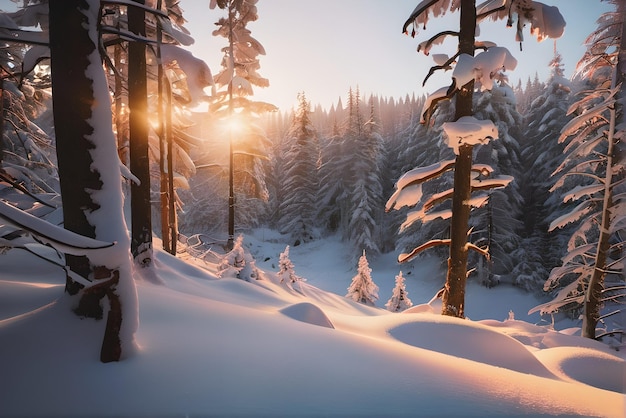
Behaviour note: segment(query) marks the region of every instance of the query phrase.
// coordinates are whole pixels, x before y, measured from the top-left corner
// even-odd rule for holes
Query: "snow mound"
[[[314,325],[334,329],[332,322],[320,308],[313,304],[308,302],[301,302],[303,303],[294,304],[280,310],[281,313],[293,319]]]
[[[390,330],[389,334],[401,342],[420,348],[470,360],[519,372],[549,378],[556,378],[521,342],[490,328],[470,321],[427,314],[421,314],[416,321],[404,324]]]
[[[535,352],[536,357],[553,372],[564,380],[574,380],[598,388],[619,393],[626,393],[626,362],[617,357],[591,349],[579,347],[556,347]]]

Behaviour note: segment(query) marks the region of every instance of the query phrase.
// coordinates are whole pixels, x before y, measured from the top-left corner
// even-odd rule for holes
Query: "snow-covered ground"
[[[331,238],[291,248],[289,254],[298,275],[308,280],[289,287],[275,281],[279,254],[285,249],[285,241],[273,231],[262,229],[244,239],[262,271],[260,280],[251,283],[236,279],[216,278],[215,263],[177,259],[159,251],[153,273],[137,281],[141,322],[136,337],[137,347],[122,362],[103,364],[98,361],[104,323],[76,317],[63,290],[64,272],[18,249],[0,255],[0,416],[377,416],[590,416],[625,417],[626,405],[623,351],[617,352],[603,344],[538,325],[539,318],[525,314],[538,300],[518,290],[501,286],[490,290],[470,283],[467,298],[467,320],[439,316],[436,307],[425,305],[442,285],[444,276],[438,259],[418,259],[411,264],[398,266],[393,253],[370,261],[372,277],[380,289],[377,305],[382,308],[392,292],[395,276],[402,268],[413,309],[397,314],[355,303],[343,297],[356,271],[356,262],[346,262],[347,254],[339,240]],[[508,319],[511,310],[516,319]]]

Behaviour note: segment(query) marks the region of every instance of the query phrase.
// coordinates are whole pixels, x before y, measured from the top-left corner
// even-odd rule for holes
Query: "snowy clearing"
[[[398,267],[406,268],[407,289],[415,306],[407,313],[395,313],[354,303],[343,296],[357,266],[346,265],[343,246],[335,237],[292,248],[290,253],[297,274],[308,280],[289,286],[277,282],[273,265],[284,248],[279,235],[269,230],[259,230],[245,242],[263,270],[261,280],[251,283],[236,279],[218,279],[213,271],[216,265],[191,259],[188,263],[158,251],[153,278],[138,280],[140,319],[136,351],[120,363],[103,364],[97,359],[105,322],[78,318],[71,312],[68,298],[63,295],[63,271],[16,249],[0,257],[0,366],[5,377],[0,380],[0,416],[225,416],[513,416],[624,416],[624,360],[606,345],[518,320],[506,320],[509,311],[514,309],[519,319],[536,300],[515,289],[488,289],[475,286],[468,287],[468,320],[438,316],[437,308],[425,304],[439,288],[441,270],[437,261],[420,259],[399,267],[391,254],[372,261],[372,277],[380,287],[379,307],[390,297]]]

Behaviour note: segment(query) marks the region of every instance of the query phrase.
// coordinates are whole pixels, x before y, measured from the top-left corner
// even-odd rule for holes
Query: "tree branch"
[[[427,75],[424,80],[422,86],[424,86],[428,80],[434,73],[437,70],[443,69],[447,70],[451,68],[451,64],[460,54],[458,51],[457,53],[446,61],[443,65],[439,65],[431,67],[428,74]]]
[[[425,243],[419,246],[414,249],[409,253],[404,253],[399,255],[398,260],[399,263],[403,263],[409,261],[413,258],[420,252],[427,249],[432,247],[444,245],[449,246],[450,244],[450,239],[442,239],[438,240],[432,240]]]
[[[468,242],[466,245],[466,248],[469,249],[473,250],[484,256],[487,260],[490,260],[490,256],[488,248],[483,249],[472,243]]]

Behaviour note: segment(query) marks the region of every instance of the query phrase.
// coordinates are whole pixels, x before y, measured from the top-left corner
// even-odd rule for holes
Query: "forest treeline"
[[[351,249],[355,262],[365,249],[369,257],[392,251],[401,253],[429,239],[448,237],[448,221],[444,219],[418,224],[399,232],[409,209],[385,213],[385,203],[393,192],[393,186],[402,174],[415,167],[429,165],[454,155],[442,139],[441,125],[454,113],[454,103],[445,104],[435,113],[429,126],[419,123],[425,98],[412,95],[397,99],[371,95],[363,98],[356,86],[329,108],[310,104],[301,92],[298,107],[288,112],[270,112],[256,122],[266,132],[267,158],[261,163],[265,181],[260,194],[241,179],[237,189],[236,222],[238,233],[245,233],[248,228],[267,225],[291,236],[291,246],[333,233],[339,233]],[[516,177],[508,188],[492,191],[487,205],[474,211],[471,219],[475,241],[490,247],[493,256],[488,264],[480,256],[473,259],[476,269],[472,276],[489,287],[505,281],[527,290],[541,292],[551,267],[557,266],[567,250],[568,229],[548,232],[548,224],[566,210],[558,196],[548,192],[555,179],[550,176],[563,159],[563,145],[558,142],[561,129],[571,118],[565,114],[579,89],[590,88],[580,81],[571,82],[565,78],[559,54],[549,63],[551,74],[548,80],[540,81],[538,76],[512,87],[502,78],[492,90],[475,94],[474,105],[476,113],[498,125],[500,138],[476,150],[477,162],[492,162],[495,171]],[[184,198],[187,203],[181,216],[180,229],[185,234],[203,233],[214,237],[225,233],[226,182],[223,171],[199,170]],[[197,159],[203,163],[224,157],[211,146],[207,150],[199,149]],[[212,139],[218,146],[225,133],[197,130],[198,135]],[[440,179],[438,183],[427,185],[435,192],[449,187],[451,179]],[[445,260],[448,253],[440,248],[434,250]]]

